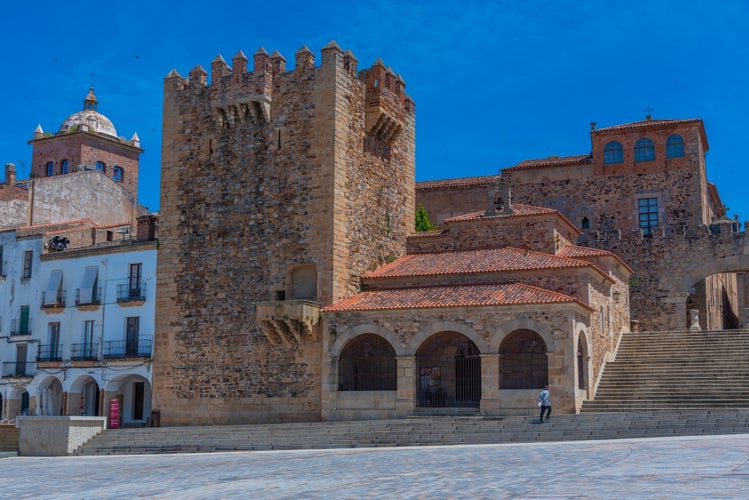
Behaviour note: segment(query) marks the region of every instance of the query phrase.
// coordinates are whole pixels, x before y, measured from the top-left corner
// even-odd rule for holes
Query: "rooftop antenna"
[[[92,87],[93,88],[95,84],[95,78],[96,74],[95,72],[91,72],[90,75],[90,87]]]

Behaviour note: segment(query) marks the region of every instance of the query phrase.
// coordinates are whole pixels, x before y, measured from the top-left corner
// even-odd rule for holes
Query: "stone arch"
[[[46,377],[39,383],[36,395],[37,409],[38,414],[46,416],[61,416],[63,411],[63,389],[62,382],[56,377],[51,375]]]
[[[589,333],[584,324],[578,323],[575,329],[575,344],[576,362],[575,367],[576,387],[581,390],[586,390],[590,388],[591,384],[591,365],[590,344],[588,336]]]
[[[99,416],[101,404],[100,396],[100,392],[102,385],[95,378],[89,375],[83,375],[78,377],[74,380],[68,393],[68,407],[66,411],[68,415],[76,415]]]
[[[371,333],[363,333],[352,338],[344,345],[338,360],[338,391],[379,391],[386,390],[395,391],[397,387],[397,366],[395,350],[392,345],[382,336]]]
[[[743,254],[741,255],[736,255],[715,259],[693,268],[689,269],[679,282],[680,290],[674,290],[678,293],[686,293],[696,283],[714,274],[726,273],[749,272],[749,254]],[[667,285],[666,282],[661,284]]]
[[[301,264],[290,267],[287,272],[287,289],[288,299],[314,299],[318,297],[318,277],[316,267],[312,264]]]
[[[479,347],[468,336],[453,330],[441,330],[427,337],[419,346],[415,354],[417,385],[417,406],[424,408],[458,407],[479,408],[481,398],[481,359]]]
[[[106,398],[104,407],[108,409],[112,399],[119,399],[119,410],[120,424],[144,423],[150,414],[151,385],[147,379],[141,375],[132,373],[128,373],[117,376],[107,383],[105,394]]]
[[[376,324],[368,322],[351,327],[341,333],[336,334],[335,341],[331,337],[332,344],[330,348],[331,357],[338,357],[347,343],[356,336],[363,334],[375,334],[385,339],[395,350],[396,356],[400,356],[405,354],[404,344],[395,333]]]
[[[411,338],[410,342],[406,345],[407,355],[415,355],[417,350],[421,347],[425,340],[438,333],[448,331],[459,333],[467,337],[474,343],[481,353],[496,352],[491,350],[490,345],[475,330],[463,323],[448,321],[443,321],[430,324],[420,330]]]
[[[500,389],[540,389],[549,383],[549,364],[548,345],[540,335],[532,329],[520,328],[512,331],[504,337],[499,349],[500,359]]]
[[[547,347],[547,352],[551,353],[555,351],[554,340],[551,328],[546,324],[530,318],[516,318],[516,319],[506,322],[499,326],[495,334],[491,340],[490,352],[499,352],[500,345],[504,341],[505,337],[514,331],[519,330],[531,330],[538,334],[543,340]]]

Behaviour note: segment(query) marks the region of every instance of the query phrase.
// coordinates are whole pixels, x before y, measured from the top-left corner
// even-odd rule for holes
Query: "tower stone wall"
[[[160,410],[163,424],[180,424],[319,420],[321,407],[321,367],[323,356],[320,340],[319,308],[358,290],[360,274],[405,252],[405,242],[414,225],[414,104],[404,91],[405,83],[378,60],[371,68],[357,73],[357,58],[332,42],[322,49],[322,63],[315,67],[313,53],[304,46],[296,54],[296,69],[287,72],[285,57],[259,49],[253,56],[253,71],[247,71],[248,59],[240,50],[232,59],[232,68],[218,55],[211,64],[211,75],[198,65],[184,78],[174,70],[165,78],[158,266],[153,407]],[[300,301],[317,313],[296,317],[293,307]]]

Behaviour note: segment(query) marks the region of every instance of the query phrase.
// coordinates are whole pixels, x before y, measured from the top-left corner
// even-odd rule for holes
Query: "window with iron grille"
[[[31,278],[32,273],[32,269],[33,251],[29,250],[24,252],[22,275],[22,279],[27,279]]]
[[[638,201],[638,214],[639,226],[642,231],[644,236],[648,236],[652,235],[652,228],[659,226],[658,207],[658,202],[657,198],[640,198]]]
[[[654,144],[652,140],[647,138],[640,138],[635,144],[634,150],[635,158],[635,162],[650,161],[655,159],[655,149]]]
[[[501,380],[500,388],[505,389],[531,389],[542,388],[548,384],[548,368],[547,347],[542,338],[535,331],[523,329],[512,332],[504,339],[500,346]]]
[[[679,135],[674,134],[668,137],[666,143],[666,154],[667,158],[684,157],[684,143],[683,138]]]
[[[396,362],[394,349],[385,339],[375,334],[365,334],[352,339],[344,348],[339,358],[338,377],[338,383],[339,391],[360,391],[397,390]]]
[[[623,148],[620,142],[612,141],[606,144],[604,148],[604,164],[623,163]]]

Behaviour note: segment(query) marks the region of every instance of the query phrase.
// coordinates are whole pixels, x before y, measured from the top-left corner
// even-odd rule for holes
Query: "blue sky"
[[[3,98],[0,102],[0,161],[16,163],[20,176],[28,176],[32,148],[27,144],[37,124],[54,133],[69,114],[80,110],[89,85],[94,83],[100,111],[113,121],[119,134],[128,138],[136,131],[146,152],[141,157],[140,200],[151,209],[158,209],[163,79],[172,68],[184,76],[198,63],[208,70],[211,60],[219,53],[228,61],[240,48],[250,57],[260,47],[281,52],[292,70],[295,51],[306,44],[320,61],[320,49],[332,39],[356,55],[360,68],[368,67],[379,57],[405,79],[407,91],[416,102],[417,132],[417,180],[492,174],[525,159],[588,153],[590,121],[602,127],[644,119],[648,107],[655,119],[703,118],[710,147],[707,159],[708,179],[716,183],[724,203],[743,220],[749,220],[749,200],[745,195],[749,179],[742,152],[749,139],[749,4],[746,0],[636,1],[549,1],[301,2],[172,1],[64,2],[43,0],[29,5],[17,1],[5,6],[0,23],[5,40],[2,57],[7,69],[0,83]]]

